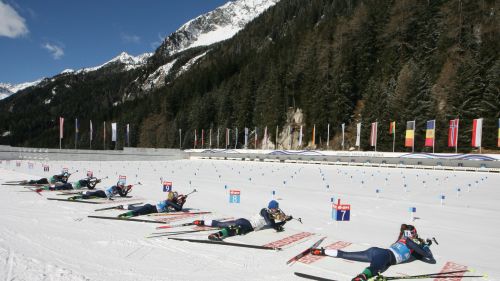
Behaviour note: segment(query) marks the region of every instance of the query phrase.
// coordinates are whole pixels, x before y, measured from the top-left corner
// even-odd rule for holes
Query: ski
[[[326,278],[320,277],[312,275],[302,273],[298,272],[294,272],[295,275],[299,277],[301,277],[307,279],[321,281],[335,281],[337,280]]]
[[[150,214],[147,216],[168,216],[185,215],[195,215],[205,214],[209,214],[213,213],[208,211],[194,212],[185,211],[181,211],[179,212],[159,213]]]
[[[117,205],[117,206],[102,208],[94,210],[95,211],[101,211],[115,209],[120,209],[119,207],[124,205]],[[143,202],[138,202],[140,203],[133,203],[128,205],[136,205],[143,204]]]
[[[453,278],[474,277],[485,277],[481,275],[455,275],[458,273],[462,273],[469,272],[469,270],[458,270],[456,271],[452,271],[436,273],[424,274],[417,275],[399,276],[376,276],[374,280],[389,280],[410,279],[416,279],[435,278],[440,279]]]
[[[323,237],[316,242],[310,247],[303,251],[297,255],[293,257],[286,262],[286,264],[292,264],[297,261],[301,258],[305,256],[310,253],[311,249],[314,248],[318,247],[327,237]]]
[[[185,234],[202,232],[209,231],[217,230],[217,228],[212,228],[214,229],[193,230],[185,231],[169,232],[153,233],[150,235],[145,238],[154,238],[167,236],[171,236]]]
[[[281,250],[281,248],[277,247],[270,247],[257,245],[247,244],[235,243],[231,242],[219,241],[204,240],[198,239],[178,238],[172,238],[170,237],[167,239],[179,241],[184,241],[196,243],[212,244],[219,245],[231,246],[249,248],[257,249],[270,250]]]
[[[164,222],[158,221],[146,220],[142,219],[126,218],[115,217],[99,216],[94,216],[90,215],[87,217],[91,218],[104,219],[113,220],[128,221],[139,222],[152,223],[165,224]]]
[[[103,202],[88,201],[84,200],[79,200],[75,199],[73,200],[69,199],[53,198],[47,198],[47,200],[59,201],[70,202],[84,203],[93,204],[102,204]]]
[[[192,222],[188,223],[183,223],[179,224],[167,225],[156,227],[156,229],[160,229],[173,228],[187,226],[194,225],[194,223]],[[223,221],[229,219],[227,218],[221,218],[223,219],[218,219],[218,221]]]

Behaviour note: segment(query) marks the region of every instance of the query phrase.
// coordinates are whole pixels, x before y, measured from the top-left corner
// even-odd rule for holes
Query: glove
[[[287,216],[286,219],[286,221],[289,221],[293,219],[293,216],[289,215],[291,216]]]
[[[426,239],[426,242],[427,246],[431,246],[432,244],[432,240],[430,239]]]
[[[281,232],[285,230],[284,229],[283,226],[278,226],[276,229],[277,232]]]

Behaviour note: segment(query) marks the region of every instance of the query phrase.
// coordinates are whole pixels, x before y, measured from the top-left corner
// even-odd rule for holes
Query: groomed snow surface
[[[299,236],[312,235],[283,246],[282,251],[262,250],[176,241],[163,238],[147,239],[147,235],[154,232],[157,224],[93,219],[87,215],[115,216],[121,212],[117,210],[94,212],[95,209],[117,204],[87,204],[46,200],[47,197],[65,198],[48,191],[38,194],[18,186],[0,186],[0,280],[279,280],[304,280],[293,275],[295,271],[341,280],[349,280],[363,270],[367,264],[326,257],[318,260],[310,259],[287,266],[286,261],[324,236],[328,237],[322,245],[327,246],[333,243],[347,251],[362,250],[372,246],[386,248],[396,240],[401,223],[414,223],[423,238],[435,237],[440,244],[430,246],[438,262],[435,266],[418,261],[392,267],[386,272],[386,276],[429,273],[466,268],[475,270],[474,274],[489,274],[487,280],[498,280],[499,273],[500,225],[500,174],[404,169],[211,160],[184,160],[159,162],[48,162],[51,172],[43,172],[42,163],[35,162],[32,169],[25,160],[17,167],[14,161],[0,163],[0,182],[47,177],[60,172],[63,167],[80,171],[71,176],[70,182],[84,177],[87,170],[92,170],[97,177],[109,177],[96,187],[103,188],[116,183],[119,175],[127,175],[127,183],[142,182],[133,188],[132,195],[141,202],[155,203],[165,198],[159,178],[172,181],[174,190],[185,194],[195,188],[199,191],[189,196],[185,208],[214,212],[210,215],[174,221],[180,223],[202,218],[251,217],[268,204],[274,190],[282,210],[296,218],[302,218],[303,225],[294,219],[286,224],[284,232],[278,233],[271,229],[226,239],[228,241],[263,245],[294,235]],[[340,198],[342,203],[351,204],[351,222],[336,222],[331,219],[331,197]],[[229,204],[228,193],[230,189],[241,190],[241,204]],[[176,236],[205,239],[209,232]],[[411,222],[410,206],[416,208],[415,219]],[[192,225],[174,230],[192,230]],[[483,278],[466,278],[462,280],[486,280]],[[445,195],[444,205],[441,205],[440,195]],[[144,219],[154,219],[145,215]]]

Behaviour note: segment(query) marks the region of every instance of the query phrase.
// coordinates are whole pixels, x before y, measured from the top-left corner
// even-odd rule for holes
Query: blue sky
[[[43,77],[50,77],[59,73],[65,69],[77,69],[99,65],[111,59],[124,51],[132,55],[137,55],[155,50],[160,44],[163,38],[167,36],[189,20],[224,4],[230,0],[99,0],[83,0],[79,1],[65,0],[25,0],[21,1],[11,0],[0,0],[0,82],[17,83],[33,81]]]

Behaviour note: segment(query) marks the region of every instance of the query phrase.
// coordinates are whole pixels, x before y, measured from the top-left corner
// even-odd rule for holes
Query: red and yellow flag
[[[414,143],[414,137],[415,125],[415,121],[408,121],[407,124],[405,140],[405,147],[413,147]]]
[[[389,134],[395,134],[396,128],[396,121],[391,121],[393,122],[390,122]]]

